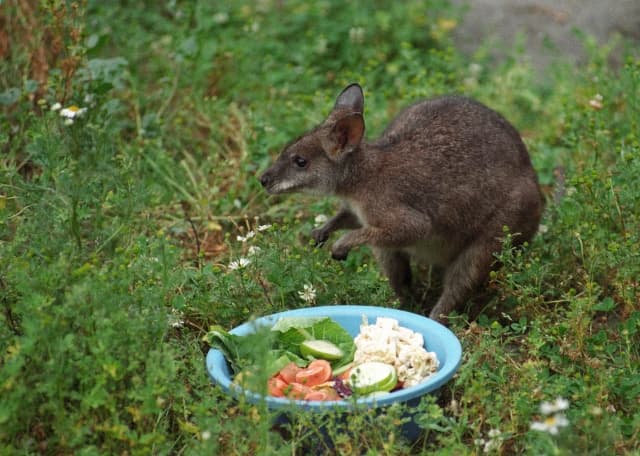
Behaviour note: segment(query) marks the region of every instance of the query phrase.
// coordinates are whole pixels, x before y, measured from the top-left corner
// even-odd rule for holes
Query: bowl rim
[[[231,334],[242,335],[255,331],[257,325],[272,326],[279,318],[294,316],[325,316],[331,318],[338,316],[359,316],[366,315],[370,322],[378,317],[396,318],[404,326],[410,321],[410,326],[425,326],[427,330],[436,333],[445,352],[444,363],[439,359],[441,363],[439,370],[423,383],[374,398],[360,398],[356,400],[344,400],[327,402],[296,400],[266,396],[246,390],[232,383],[231,379],[224,371],[223,365],[229,372],[229,365],[221,351],[211,348],[206,355],[206,368],[210,379],[224,391],[237,399],[241,396],[251,403],[256,404],[265,402],[272,409],[282,409],[288,407],[311,409],[319,409],[334,408],[351,409],[358,406],[371,407],[379,407],[399,402],[406,402],[436,390],[449,381],[460,366],[462,358],[462,348],[459,340],[451,330],[440,323],[422,315],[399,309],[366,305],[326,305],[312,307],[293,309],[262,316],[244,323],[230,330]]]

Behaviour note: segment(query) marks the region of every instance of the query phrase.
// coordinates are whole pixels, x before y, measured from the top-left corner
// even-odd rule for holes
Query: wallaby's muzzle
[[[269,170],[267,170],[260,176],[259,180],[263,187],[268,188],[272,180],[272,178],[269,172]]]

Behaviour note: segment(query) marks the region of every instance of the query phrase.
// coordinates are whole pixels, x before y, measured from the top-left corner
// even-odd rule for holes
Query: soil
[[[455,32],[456,45],[467,54],[472,54],[484,43],[489,42],[491,54],[497,58],[504,58],[511,51],[519,36],[523,36],[525,52],[540,73],[556,59],[575,64],[579,64],[585,61],[586,53],[579,31],[588,36],[595,38],[597,43],[606,44],[617,35],[630,39],[636,51],[640,48],[640,0],[455,0],[451,3],[466,10],[463,20]],[[613,64],[620,64],[621,44],[611,58]]]

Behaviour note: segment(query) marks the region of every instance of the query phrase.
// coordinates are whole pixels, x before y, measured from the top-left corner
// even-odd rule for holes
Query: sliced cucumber
[[[371,399],[378,399],[386,396],[390,394],[390,392],[388,391],[375,391],[373,392],[368,394],[364,397]]]
[[[346,364],[333,370],[333,375],[336,376],[336,377],[341,375],[346,372],[354,366],[354,363],[352,362],[347,364]]]
[[[396,385],[398,380],[396,371],[394,366],[380,362],[366,362],[355,367],[352,371],[349,382],[352,389],[358,394],[365,395],[374,392],[383,392],[392,390]]]
[[[308,340],[301,343],[300,349],[301,354],[306,357],[310,356],[327,360],[336,360],[341,358],[344,356],[344,352],[337,346],[331,342],[326,340]]]

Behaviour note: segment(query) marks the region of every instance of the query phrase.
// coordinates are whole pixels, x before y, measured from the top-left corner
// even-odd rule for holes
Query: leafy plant
[[[597,46],[583,35],[590,61],[579,69],[559,65],[539,81],[519,51],[498,65],[481,52],[466,58],[453,47],[448,35],[460,20],[460,11],[441,1],[382,2],[288,1],[187,2],[7,1],[0,8],[0,150],[0,453],[87,454],[480,454],[631,454],[639,448],[640,271],[638,175],[640,171],[640,61],[631,53],[618,68],[608,66],[609,46]],[[327,250],[313,247],[308,236],[318,217],[334,212],[334,200],[265,195],[255,177],[286,142],[321,119],[344,84],[357,80],[366,90],[367,135],[374,137],[396,112],[419,97],[455,91],[471,95],[504,113],[521,131],[549,201],[539,235],[522,250],[511,250],[509,232],[483,300],[475,299],[451,321],[464,347],[464,361],[454,380],[416,406],[322,414],[298,410],[285,416],[226,396],[210,382],[202,360],[209,347],[201,340],[213,324],[229,329],[254,317],[292,308],[331,303],[399,305],[366,248],[353,252],[344,264],[332,261]],[[557,421],[541,407],[560,398],[569,403]],[[419,271],[427,301],[437,271]],[[418,440],[403,432],[412,417]]]

